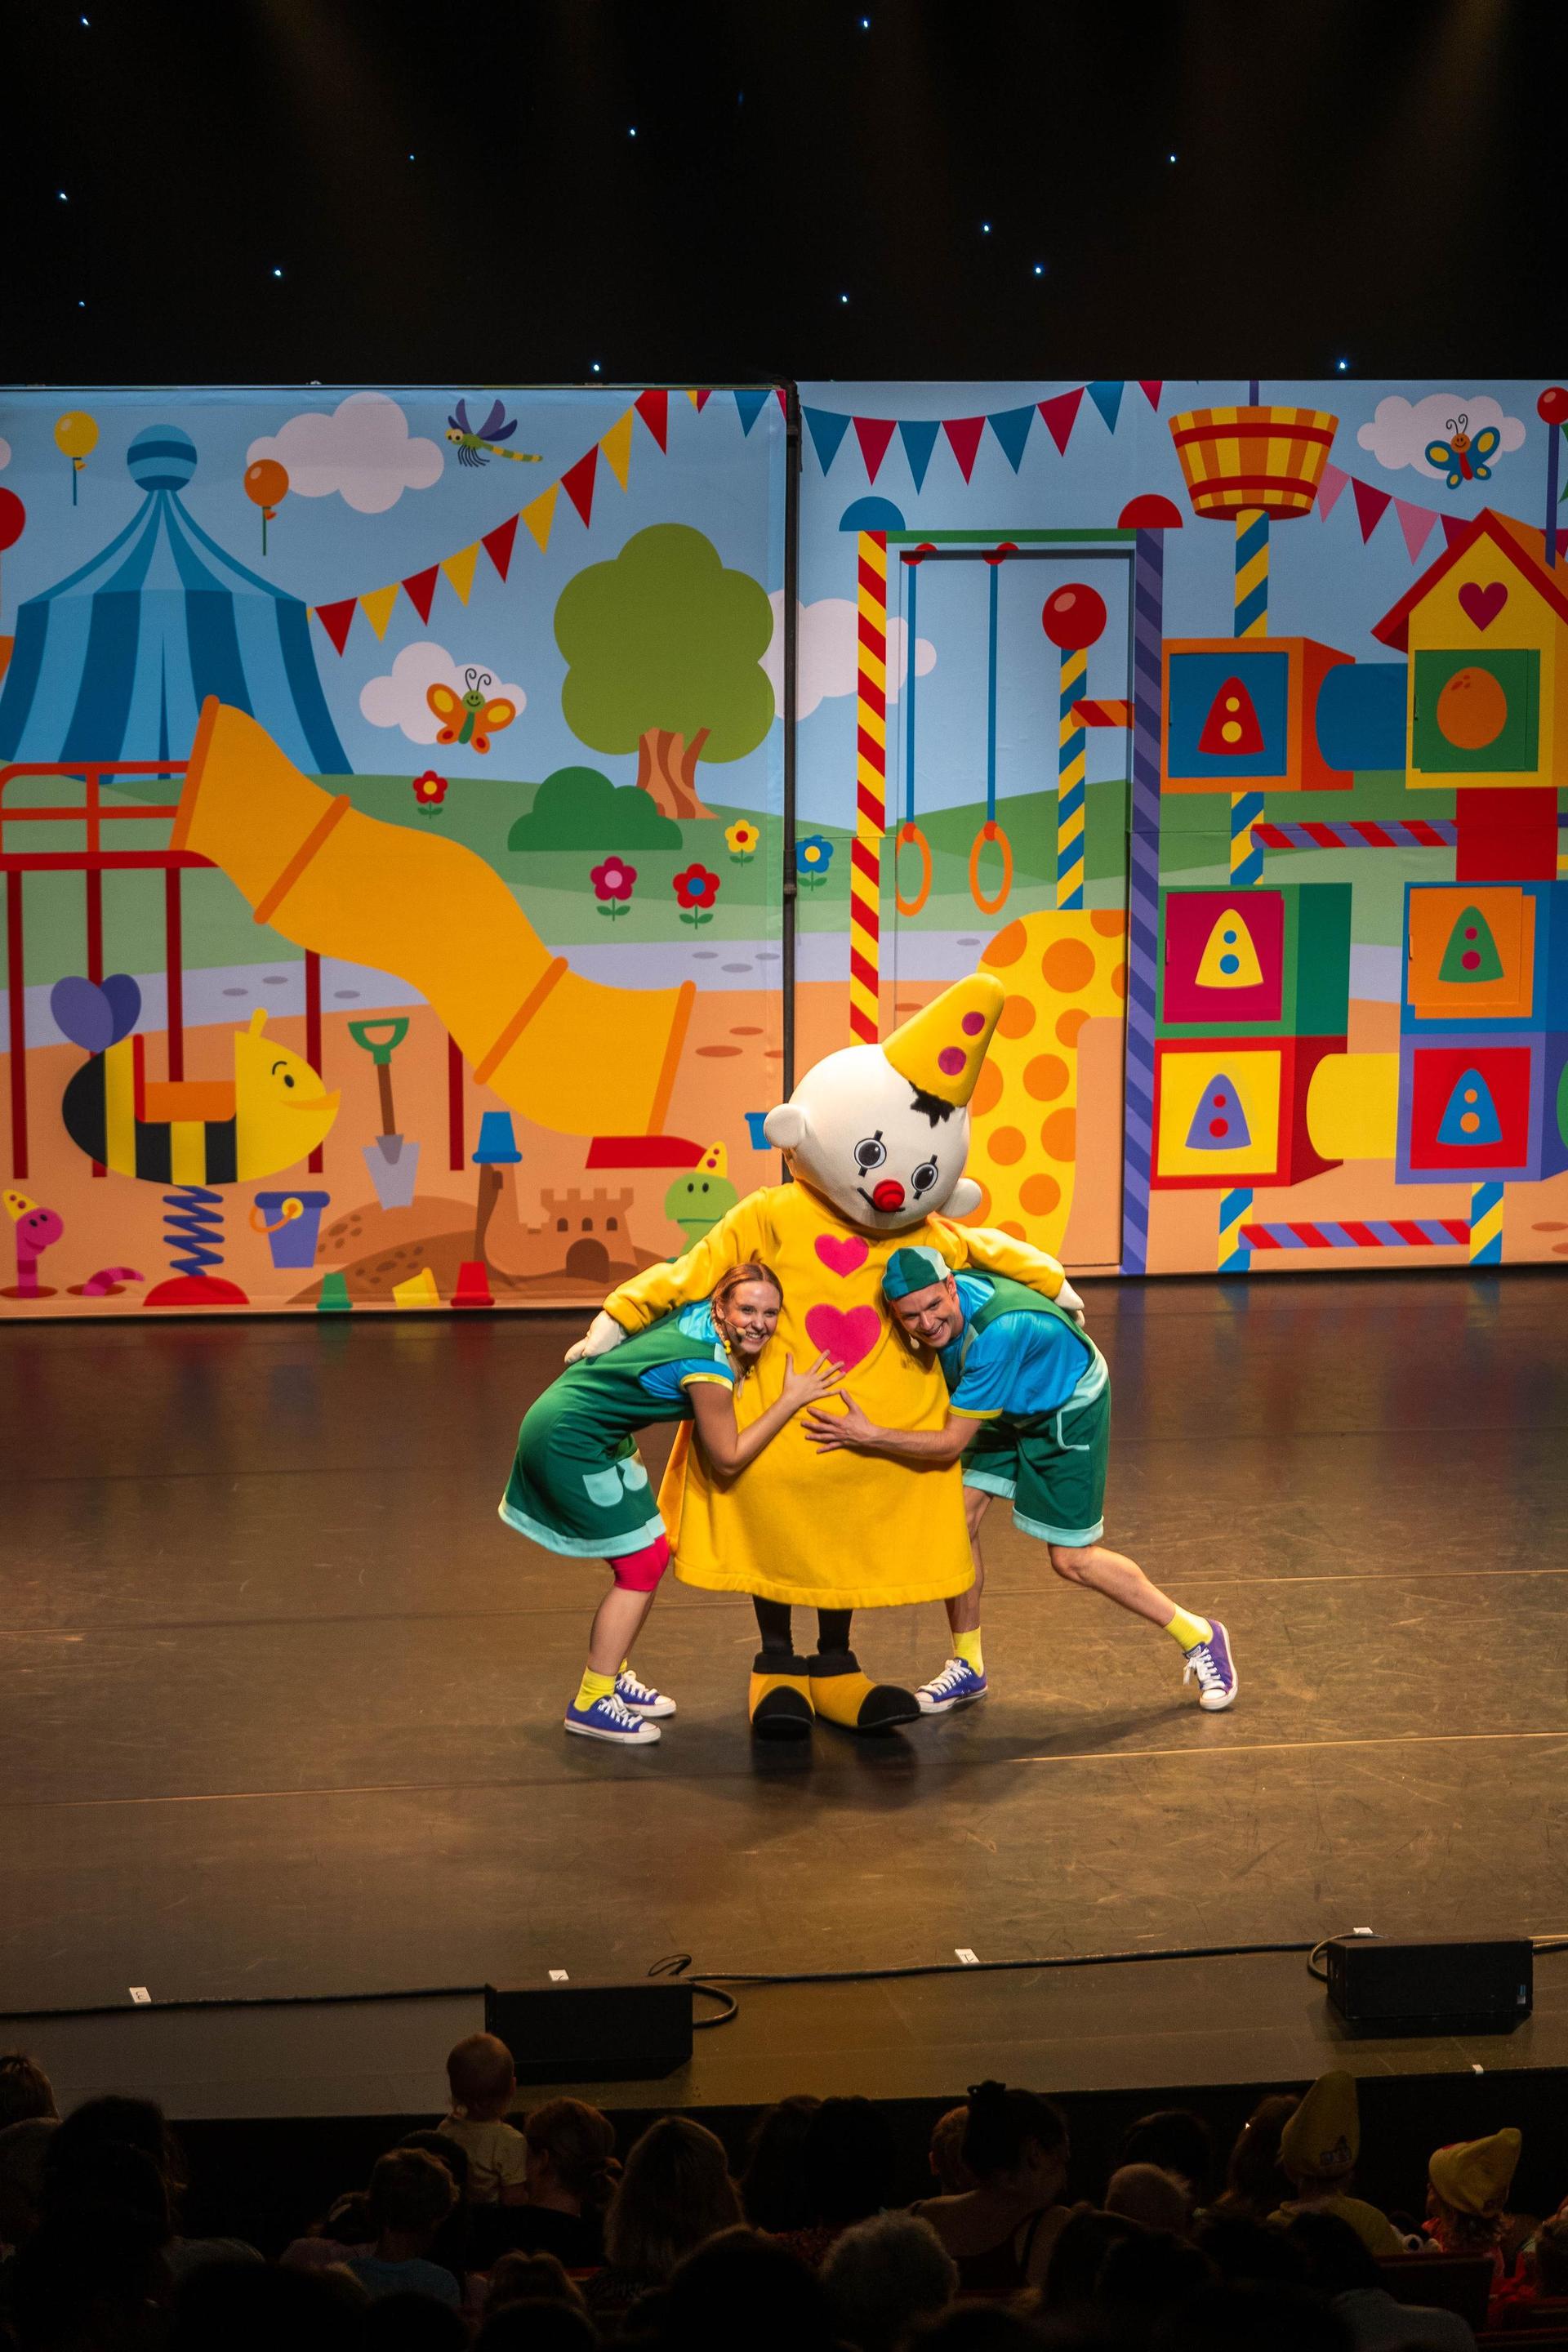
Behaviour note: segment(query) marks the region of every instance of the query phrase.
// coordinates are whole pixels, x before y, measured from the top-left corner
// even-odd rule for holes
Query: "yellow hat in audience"
[[[1361,2149],[1356,2083],[1350,2074],[1336,2070],[1321,2076],[1310,2087],[1286,2125],[1280,2142],[1280,2160],[1285,2169],[1291,2174],[1329,2179],[1351,2172]]]
[[[1500,2211],[1509,2194],[1521,2150],[1521,2134],[1516,2127],[1506,2127],[1488,2137],[1439,2148],[1430,2158],[1429,2179],[1440,2198],[1456,2210],[1475,2216],[1486,2216]]]

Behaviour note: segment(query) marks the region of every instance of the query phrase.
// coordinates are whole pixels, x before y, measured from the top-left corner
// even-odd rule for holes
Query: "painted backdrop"
[[[797,1062],[888,1024],[983,960],[1010,992],[974,1122],[984,1217],[1059,1251],[1074,1267],[1155,1272],[1538,1259],[1568,1254],[1568,890],[1558,807],[1568,762],[1568,572],[1556,527],[1565,393],[1542,383],[1358,383],[804,385],[796,845],[785,877],[782,824],[784,412],[768,390],[19,393],[0,404],[0,846],[7,898],[0,1284],[8,1314],[588,1303],[625,1271],[676,1252],[773,1169],[759,1123],[781,1090],[781,915],[787,884],[797,908]]]
[[[783,575],[784,416],[772,392],[482,392],[437,390],[13,394],[0,407],[0,861],[6,874],[5,1145],[0,1269],[8,1313],[591,1302],[627,1272],[679,1250],[767,1170],[757,1126],[779,1091],[782,763],[771,595]],[[224,707],[196,740],[205,697]]]

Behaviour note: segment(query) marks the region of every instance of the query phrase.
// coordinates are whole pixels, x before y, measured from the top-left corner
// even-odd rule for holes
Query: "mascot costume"
[[[891,1251],[913,1241],[935,1248],[949,1265],[1007,1276],[1079,1309],[1057,1260],[1002,1234],[950,1223],[978,1205],[979,1190],[964,1177],[970,1100],[1005,998],[999,982],[980,972],[952,986],[879,1045],[856,1045],[820,1060],[764,1123],[767,1139],[783,1151],[795,1181],[751,1193],[679,1260],[647,1268],[614,1292],[568,1359],[601,1353],[674,1309],[706,1298],[729,1267],[753,1259],[777,1271],[784,1301],[777,1332],[737,1409],[743,1421],[777,1400],[786,1356],[807,1364],[824,1350],[845,1368],[844,1386],[877,1423],[902,1429],[942,1428],[948,1395],[938,1364],[906,1340],[886,1309],[881,1285]],[[739,1481],[717,1478],[681,1431],[659,1496],[679,1578],[700,1588],[752,1594],[763,1637],[749,1691],[752,1727],[762,1737],[801,1737],[816,1715],[852,1731],[879,1731],[919,1717],[913,1694],[867,1678],[848,1643],[852,1611],[947,1599],[973,1581],[959,1465],[924,1466],[847,1452],[819,1454],[793,1421]],[[788,1611],[797,1602],[818,1610],[818,1651],[808,1659],[795,1654]]]

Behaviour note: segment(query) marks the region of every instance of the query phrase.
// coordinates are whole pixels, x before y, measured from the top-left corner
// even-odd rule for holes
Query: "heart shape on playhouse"
[[[824,1303],[810,1307],[805,1318],[807,1336],[819,1350],[847,1370],[867,1358],[882,1333],[881,1317],[875,1307],[866,1305],[844,1311]]]
[[[865,1240],[857,1236],[837,1237],[828,1234],[819,1234],[815,1243],[816,1254],[821,1262],[837,1275],[846,1278],[864,1265],[868,1255],[868,1245]]]
[[[1458,602],[1462,610],[1479,631],[1484,632],[1502,611],[1508,600],[1508,587],[1502,581],[1495,581],[1483,584],[1468,582],[1458,589]]]

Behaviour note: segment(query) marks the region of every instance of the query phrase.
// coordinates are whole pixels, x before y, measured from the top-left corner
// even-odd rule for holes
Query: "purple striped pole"
[[[1128,986],[1126,1019],[1121,1270],[1128,1275],[1146,1271],[1153,1127],[1153,1089],[1159,907],[1161,804],[1160,794],[1163,540],[1160,530],[1140,530],[1135,533],[1132,566],[1132,731],[1128,888]]]

